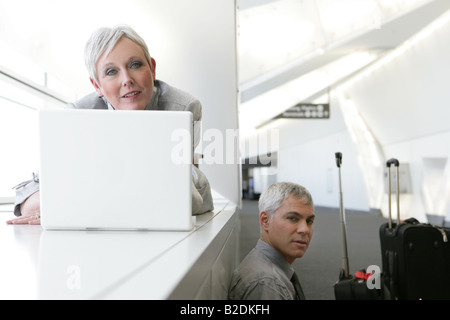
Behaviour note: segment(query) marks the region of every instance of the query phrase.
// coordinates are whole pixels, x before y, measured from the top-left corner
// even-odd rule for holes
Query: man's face
[[[153,93],[153,83],[155,76],[155,62],[152,58],[152,68],[148,63],[141,47],[126,37],[122,37],[108,55],[103,54],[97,62],[98,84],[91,80],[99,96],[104,96],[112,105],[116,110],[143,110],[149,102]]]
[[[291,265],[297,258],[301,258],[305,253],[308,247],[313,234],[314,211],[312,205],[307,205],[301,200],[291,195],[283,200],[280,206],[275,212],[272,220],[267,212],[264,211],[260,213],[260,221],[262,228],[262,239],[269,244],[281,254]]]

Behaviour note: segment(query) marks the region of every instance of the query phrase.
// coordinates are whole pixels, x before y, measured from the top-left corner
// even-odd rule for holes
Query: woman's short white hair
[[[98,60],[103,53],[109,54],[122,37],[126,37],[128,38],[140,46],[143,50],[145,56],[153,72],[153,66],[151,62],[151,57],[146,44],[144,40],[138,35],[134,29],[126,25],[119,25],[113,28],[99,28],[93,32],[85,47],[85,62],[90,78],[94,80],[98,85],[98,73],[96,69],[96,65]]]
[[[266,211],[272,220],[275,211],[279,208],[283,200],[287,198],[290,195],[292,195],[304,202],[307,205],[314,207],[313,199],[309,191],[304,187],[300,185],[294,183],[288,182],[280,182],[271,185],[262,193],[259,199],[259,212]]]

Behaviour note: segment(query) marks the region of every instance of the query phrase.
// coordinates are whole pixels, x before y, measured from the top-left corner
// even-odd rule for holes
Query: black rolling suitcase
[[[376,274],[367,269],[368,273],[367,274],[365,269],[356,270],[354,277],[349,272],[349,267],[347,246],[346,231],[345,211],[343,203],[343,197],[342,188],[340,167],[342,163],[342,153],[338,152],[335,153],[336,161],[339,173],[340,203],[340,223],[342,247],[342,268],[340,272],[338,281],[334,285],[334,291],[336,300],[381,300],[386,299],[385,294],[386,291],[382,282],[380,273]],[[379,277],[376,280],[375,277]]]
[[[389,292],[391,298],[399,300],[430,299],[450,299],[450,230],[419,222],[415,219],[409,219],[401,222],[400,218],[399,185],[399,162],[396,158],[387,161],[389,197],[389,221],[381,225],[379,232],[381,245],[383,281]],[[397,222],[393,224],[391,210],[391,165],[395,165],[397,169],[396,180],[397,208]]]

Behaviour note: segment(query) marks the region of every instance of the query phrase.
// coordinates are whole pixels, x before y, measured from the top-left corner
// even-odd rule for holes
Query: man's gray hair
[[[142,48],[147,61],[154,72],[151,61],[151,57],[146,44],[144,40],[138,35],[134,29],[126,25],[119,25],[113,28],[99,28],[93,32],[85,47],[85,62],[89,76],[92,79],[98,84],[98,73],[96,69],[96,65],[98,60],[103,53],[109,54],[122,37],[126,37],[128,38],[137,44]]]
[[[288,182],[281,182],[270,185],[262,194],[259,199],[259,212],[266,211],[272,220],[275,211],[279,208],[283,200],[290,195],[292,195],[304,202],[307,205],[314,207],[313,199],[309,191],[304,187],[300,185],[294,183]]]

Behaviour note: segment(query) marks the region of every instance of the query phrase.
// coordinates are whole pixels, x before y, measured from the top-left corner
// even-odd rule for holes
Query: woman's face
[[[152,58],[153,72],[146,59],[142,48],[137,44],[128,38],[122,37],[108,55],[102,54],[97,62],[96,67],[98,78],[98,85],[92,78],[91,81],[100,97],[105,97],[116,110],[144,110],[152,97],[155,75],[155,62]]]

